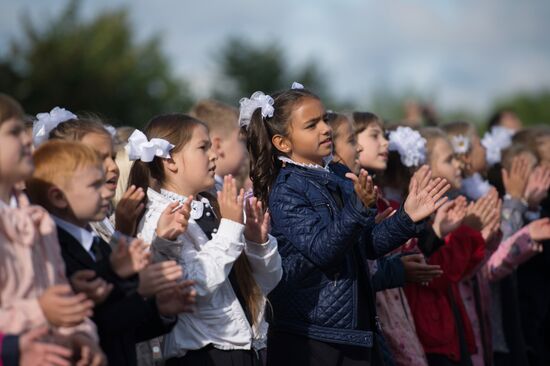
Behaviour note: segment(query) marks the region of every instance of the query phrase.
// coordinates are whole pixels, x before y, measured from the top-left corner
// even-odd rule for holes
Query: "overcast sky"
[[[516,92],[550,88],[550,1],[485,0],[394,0],[390,1],[340,0],[279,0],[275,1],[229,0],[206,1],[172,0],[83,0],[83,15],[89,17],[103,10],[124,5],[129,6],[132,22],[140,38],[159,33],[163,36],[163,47],[177,73],[190,81],[194,92],[201,96],[207,95],[216,79],[212,56],[229,35],[247,36],[256,42],[279,41],[293,64],[299,65],[310,59],[318,61],[335,96],[366,103],[376,90],[386,89],[397,92],[413,89],[435,96],[437,105],[445,109],[466,108],[483,113],[495,98]],[[57,14],[66,4],[66,0],[0,0],[0,50],[5,48],[8,40],[17,34],[19,15],[26,12],[39,22]]]

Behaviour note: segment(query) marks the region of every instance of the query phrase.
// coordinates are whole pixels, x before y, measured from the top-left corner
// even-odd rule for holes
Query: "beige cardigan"
[[[65,274],[65,267],[60,251],[55,224],[49,215],[42,207],[25,204],[18,208],[11,208],[1,203],[0,208],[0,331],[7,333],[20,333],[40,325],[48,324],[37,298],[51,285],[68,283]],[[88,334],[94,341],[98,339],[95,325],[89,318],[82,323],[75,327],[57,329],[63,334],[70,334],[76,332],[82,332]],[[20,201],[26,201],[26,197]]]

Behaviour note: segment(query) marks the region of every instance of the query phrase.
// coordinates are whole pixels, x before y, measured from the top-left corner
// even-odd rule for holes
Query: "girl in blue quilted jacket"
[[[284,274],[280,283],[269,295],[272,308],[268,338],[268,365],[382,365],[383,361],[377,344],[379,333],[368,269],[367,259],[381,256],[421,233],[426,218],[445,202],[444,194],[449,187],[444,179],[432,180],[428,168],[421,170],[412,180],[409,197],[395,215],[379,224],[374,223],[376,211],[372,206],[376,199],[376,191],[371,179],[364,170],[357,176],[350,173],[345,179],[334,174],[328,165],[333,150],[331,129],[325,121],[325,108],[317,96],[299,85],[294,85],[292,89],[270,96],[259,92],[241,100],[240,124],[246,130],[251,164],[251,176],[254,186],[254,194],[269,208],[272,219],[272,233],[278,240]]]

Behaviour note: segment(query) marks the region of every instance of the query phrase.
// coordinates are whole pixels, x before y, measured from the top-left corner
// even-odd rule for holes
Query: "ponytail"
[[[247,143],[250,160],[250,177],[252,181],[254,194],[263,204],[267,208],[269,204],[269,195],[273,184],[280,170],[282,165],[277,157],[284,154],[278,151],[272,143],[272,137],[276,135],[289,136],[290,118],[294,105],[303,98],[310,98],[319,99],[316,95],[306,89],[290,89],[273,95],[273,113],[272,117],[262,117],[261,108],[257,108],[252,114],[249,125],[246,127]]]

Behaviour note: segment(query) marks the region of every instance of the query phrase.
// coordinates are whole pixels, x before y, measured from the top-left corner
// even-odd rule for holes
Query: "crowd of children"
[[[152,117],[142,130],[126,127],[113,128],[97,118],[78,116],[60,106],[30,119],[16,100],[0,93],[0,366],[27,365],[142,365],[344,366],[357,365],[443,366],[448,365],[547,365],[550,361],[550,296],[546,286],[550,271],[545,241],[550,240],[550,127],[523,128],[520,119],[509,110],[495,114],[482,136],[473,123],[459,121],[424,128],[388,123],[372,112],[337,113],[326,109],[320,97],[296,82],[290,88],[270,95],[258,92],[241,99],[238,108],[212,100],[199,101],[188,113],[169,113]]]

